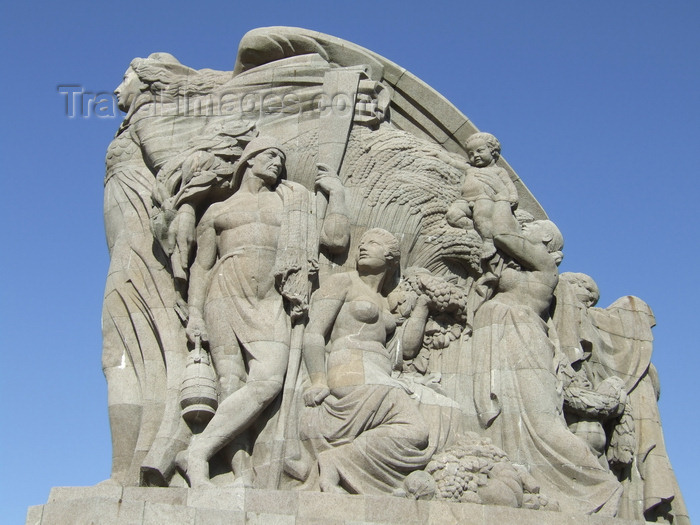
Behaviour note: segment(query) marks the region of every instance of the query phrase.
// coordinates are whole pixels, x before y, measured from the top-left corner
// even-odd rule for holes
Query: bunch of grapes
[[[466,318],[467,296],[466,291],[458,286],[432,274],[424,268],[411,267],[406,270],[399,286],[389,297],[392,310],[404,318],[408,317],[415,306],[418,297],[422,296],[428,299],[427,305],[430,311],[430,318],[426,326],[423,346],[430,350],[440,350],[447,347],[455,340],[459,338],[466,324]]]
[[[466,307],[466,295],[462,289],[454,284],[434,275],[423,269],[416,269],[412,268],[407,270],[406,275],[406,280],[413,290],[420,295],[426,295],[429,300],[431,310],[439,313],[446,312],[462,312]]]
[[[470,442],[463,441],[435,456],[426,469],[435,479],[437,488],[436,495],[439,499],[461,502],[481,503],[478,493],[479,487],[488,483],[488,472],[492,466],[493,460],[486,457],[480,457],[482,452],[486,452],[488,456],[492,456],[491,451],[482,450]]]
[[[436,482],[436,495],[438,499],[453,501],[462,501],[466,493],[472,492],[473,496],[466,495],[467,500],[473,500],[478,486],[474,479],[474,474],[468,470],[465,466],[455,461],[444,457],[437,460],[434,460],[429,463],[427,470],[434,478]]]
[[[495,464],[501,462],[509,462],[505,452],[494,446],[488,438],[483,438],[473,433],[469,433],[461,441],[433,457],[432,461],[426,466],[426,471],[432,475],[436,482],[436,498],[445,500],[461,502],[482,503],[478,493],[479,487],[486,485],[489,479],[489,473]]]
[[[433,475],[436,482],[436,496],[440,499],[452,501],[477,503],[481,502],[477,492],[480,486],[485,485],[488,480],[488,475],[478,469],[472,468],[478,463],[471,463],[471,465],[463,461],[455,463],[448,463],[442,468],[432,463],[428,465],[428,471]]]
[[[522,507],[532,509],[559,510],[556,502],[539,493],[539,485],[523,466],[511,463],[504,451],[493,445],[490,439],[482,437],[475,433],[469,431],[459,442],[433,457],[425,469],[433,478],[436,484],[435,498],[457,502],[484,503],[479,495],[481,489],[488,490],[488,486],[497,480],[504,481],[509,485],[515,494],[520,493]],[[514,481],[516,486],[511,486]]]
[[[453,322],[455,320],[443,314],[429,320],[426,326],[425,333],[424,344],[428,349],[439,350],[448,347],[453,341],[459,338],[464,328],[464,324],[459,322]]]

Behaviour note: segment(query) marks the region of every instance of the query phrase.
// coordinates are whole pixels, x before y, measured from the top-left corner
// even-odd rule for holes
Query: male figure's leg
[[[187,464],[187,470],[191,485],[206,484],[209,478],[208,471],[208,463],[212,456],[247,428],[281,391],[289,353],[289,345],[284,342],[252,342],[245,346],[249,372],[246,383],[222,401],[214,417],[202,433],[194,437],[189,449]]]

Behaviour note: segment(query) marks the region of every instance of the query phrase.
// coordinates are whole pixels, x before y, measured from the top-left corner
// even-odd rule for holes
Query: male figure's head
[[[245,148],[238,162],[234,175],[233,186],[234,190],[237,190],[245,173],[250,173],[250,175],[261,179],[265,185],[270,187],[275,185],[284,175],[286,156],[281,146],[277,140],[268,136],[261,135],[251,140]]]
[[[269,148],[262,151],[247,161],[247,168],[253,176],[257,177],[263,180],[266,185],[271,186],[275,184],[279,179],[284,169],[285,159],[285,155],[280,149],[274,148]]]

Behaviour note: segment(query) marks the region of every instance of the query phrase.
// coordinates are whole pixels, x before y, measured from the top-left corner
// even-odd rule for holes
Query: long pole
[[[323,87],[327,105],[321,112],[319,123],[319,147],[318,164],[325,164],[338,174],[341,166],[351,129],[361,70],[336,69],[326,73]],[[298,449],[289,455],[288,439],[294,440],[298,439],[298,428],[296,414],[296,406],[301,380],[300,369],[302,357],[302,347],[304,331],[304,319],[299,319],[293,324],[290,342],[290,352],[281,403],[272,450],[268,488],[278,489],[286,462],[294,471],[295,460],[299,455]],[[327,202],[325,196],[320,192],[316,192],[316,210],[318,225],[324,221]],[[346,108],[334,107],[333,101],[342,101],[348,104]],[[294,472],[298,476],[305,476],[305,472]]]

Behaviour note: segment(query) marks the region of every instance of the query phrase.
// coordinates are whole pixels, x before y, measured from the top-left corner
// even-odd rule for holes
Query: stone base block
[[[495,523],[525,525],[637,525],[641,522],[592,516],[577,516],[556,512],[515,509],[506,507],[451,503],[440,501],[417,501],[388,496],[343,495],[312,492],[273,491],[242,488],[216,488],[198,489],[176,488],[146,488],[100,485],[92,487],[62,487],[52,488],[47,504],[29,507],[26,525],[110,525],[114,524],[153,525],[388,525],[490,525]]]

